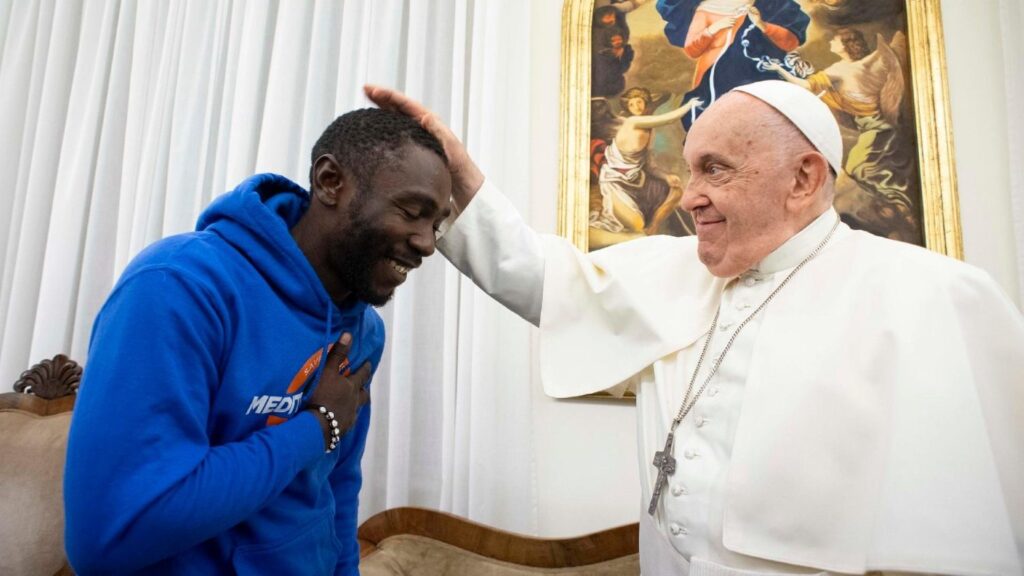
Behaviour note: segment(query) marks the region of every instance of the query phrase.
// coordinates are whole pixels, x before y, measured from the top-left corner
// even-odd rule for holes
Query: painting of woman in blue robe
[[[696,62],[692,83],[682,100],[698,99],[705,103],[704,107],[692,110],[682,121],[687,130],[701,111],[734,87],[762,80],[781,78],[771,65],[777,64],[794,69],[798,64],[786,56],[805,42],[810,18],[795,0],[658,0],[656,8],[665,22],[665,35],[671,44],[682,48],[685,54]]]

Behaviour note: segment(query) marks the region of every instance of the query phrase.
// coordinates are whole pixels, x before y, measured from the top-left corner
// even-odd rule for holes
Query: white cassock
[[[641,564],[644,575],[683,574],[700,575],[892,571],[952,574],[1021,574],[1024,528],[1024,319],[991,279],[976,268],[920,248],[875,237],[840,224],[830,241],[741,332],[713,380],[675,434],[676,471],[664,489],[655,519],[646,514],[656,475],[652,456],[662,448],[717,308],[722,310],[695,391],[736,328],[832,229],[838,215],[831,209],[753,268],[735,279],[715,278],[697,258],[695,238],[649,237],[584,255],[563,238],[533,233],[499,191],[487,184],[437,243],[443,253],[486,292],[541,329],[541,374],[546,393],[565,398],[603,390],[637,393],[640,479],[642,483]]]

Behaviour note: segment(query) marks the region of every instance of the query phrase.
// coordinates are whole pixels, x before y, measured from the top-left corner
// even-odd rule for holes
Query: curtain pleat
[[[108,92],[114,42],[120,8],[120,2],[89,2],[84,5],[80,38],[67,110],[69,120],[65,126],[54,190],[38,296],[41,304],[36,311],[34,325],[46,328],[33,331],[31,349],[70,350],[78,292],[84,279],[82,273],[88,216],[95,188],[96,169],[101,147],[110,142],[103,137],[106,129]]]
[[[0,374],[9,380],[29,366],[35,330],[47,330],[55,327],[34,326],[38,306],[50,306],[56,303],[38,301],[57,176],[62,162],[72,160],[61,155],[72,82],[74,75],[83,8],[78,2],[56,10],[53,1],[41,2],[37,17],[30,22],[36,29],[31,69],[26,77],[10,78],[15,84],[26,79],[35,89],[34,81],[39,80],[39,89],[30,92],[27,116],[24,127],[26,147],[23,151],[26,168],[16,176],[18,181],[4,266],[4,280],[0,298],[3,302],[3,338],[0,342]],[[3,114],[22,114],[24,110],[9,110]],[[68,255],[67,265],[73,265],[75,255]],[[21,89],[4,84],[2,91]],[[16,179],[9,177],[4,180],[10,182]]]

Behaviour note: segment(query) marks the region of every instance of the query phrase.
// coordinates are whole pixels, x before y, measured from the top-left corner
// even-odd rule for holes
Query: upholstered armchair
[[[80,366],[62,354],[41,362],[22,374],[12,392],[0,394],[0,575],[31,575],[72,574],[65,558],[63,540],[64,526],[62,480],[69,423],[82,371]]]

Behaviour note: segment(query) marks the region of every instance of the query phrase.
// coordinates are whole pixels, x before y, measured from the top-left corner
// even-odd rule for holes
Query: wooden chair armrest
[[[584,566],[638,553],[639,539],[638,524],[634,523],[578,537],[553,539],[531,537],[498,530],[448,513],[411,507],[404,507],[384,511],[366,520],[358,529],[361,558],[375,551],[378,544],[388,537],[400,534],[410,534],[431,538],[492,559],[539,568],[555,568]]]
[[[0,394],[0,410],[19,410],[32,413],[41,416],[47,416],[72,411],[77,395],[65,396],[51,400],[16,392]]]

